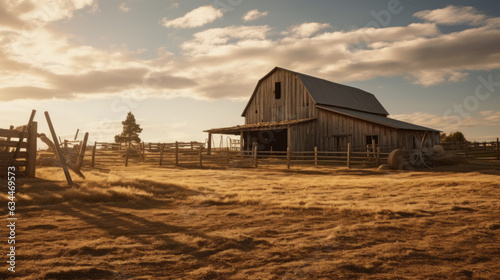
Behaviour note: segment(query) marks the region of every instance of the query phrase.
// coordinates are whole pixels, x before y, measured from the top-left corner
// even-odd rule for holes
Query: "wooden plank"
[[[315,167],[318,167],[318,150],[316,145],[314,148],[314,161]]]
[[[500,145],[499,145],[500,143],[499,138],[497,138],[496,143],[496,156],[497,160],[500,160]]]
[[[179,144],[180,143],[176,142],[175,151],[175,166],[178,166],[179,164]]]
[[[96,150],[97,142],[95,141],[92,151],[92,156],[91,167],[93,168],[95,165],[95,158]]]
[[[10,161],[0,161],[0,167],[5,168],[3,167],[16,166],[26,166],[27,162],[24,160],[17,160],[13,162],[9,160]]]
[[[17,146],[19,142],[17,141],[0,141],[0,147],[17,147]],[[27,142],[22,142],[20,145],[20,149],[29,147]]]
[[[13,159],[15,154],[14,152],[0,151],[0,160],[4,160],[6,161],[11,160]],[[23,158],[27,158],[28,154],[27,152],[19,152],[17,158],[19,159]]]
[[[288,146],[287,151],[287,169],[290,169],[291,156],[290,153],[290,149]]]
[[[255,141],[252,145],[253,153],[254,167],[257,168],[258,166],[257,153],[258,155],[258,145]]]
[[[212,143],[212,133],[209,133],[208,136],[208,142],[207,155],[211,155],[212,145],[211,147]]]
[[[22,133],[21,137],[20,137],[18,142],[16,146],[15,153],[13,161],[17,158],[17,154],[20,152],[21,146],[21,145],[23,142],[24,137],[23,136],[24,134],[32,124],[34,117],[36,113],[36,110],[32,110],[27,126],[23,126]]]
[[[60,161],[69,186],[72,186],[73,184],[69,171],[66,165],[66,161],[63,154],[59,144],[58,139],[53,126],[49,115],[47,111],[45,111],[45,116],[55,145],[57,155]]]
[[[347,168],[351,168],[351,144],[352,143],[348,142],[347,153]]]
[[[87,131],[84,136],[84,139],[80,148],[79,154],[77,160],[75,169],[76,168],[77,170],[81,170],[81,166],[82,166],[86,150],[87,143],[89,135],[89,134]]]
[[[125,167],[129,166],[128,165],[129,157],[130,147],[130,143],[132,142],[128,141],[128,145],[126,146],[125,159]]]
[[[18,138],[19,138],[22,136],[23,138],[27,138],[28,137],[28,133],[27,132],[23,133],[20,131],[16,130],[4,129],[0,129],[0,137]]]
[[[200,147],[199,150],[199,165],[201,169],[203,165],[202,166],[203,155],[202,157],[203,147]]]
[[[37,122],[35,122],[31,121],[31,123],[28,127],[28,133],[29,135],[27,141],[28,139],[27,158],[27,164],[25,172],[26,173],[26,177],[31,178],[35,178],[36,176],[36,167],[37,145]],[[18,157],[19,158],[21,153],[17,153],[16,157]]]

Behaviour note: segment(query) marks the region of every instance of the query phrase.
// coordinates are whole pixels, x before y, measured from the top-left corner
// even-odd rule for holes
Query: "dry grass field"
[[[500,165],[485,164],[445,167],[409,172],[363,169],[295,167],[291,170],[271,166],[254,169],[181,169],[133,166],[108,169],[84,169],[87,180],[75,178],[77,187],[68,188],[60,168],[45,167],[37,170],[38,179],[21,179],[17,181],[16,279],[500,279]],[[7,244],[2,240],[3,268],[0,272],[0,279],[14,278],[6,263]],[[6,194],[0,197],[0,215],[7,217]],[[1,226],[2,237],[8,235],[6,227]]]

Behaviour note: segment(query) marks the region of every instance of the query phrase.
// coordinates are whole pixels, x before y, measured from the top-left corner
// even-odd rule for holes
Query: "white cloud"
[[[218,19],[223,17],[223,10],[214,8],[211,4],[194,9],[183,16],[175,19],[169,20],[166,18],[162,18],[162,24],[167,28],[171,27],[176,28],[191,28],[200,27],[204,25],[212,22]]]
[[[480,13],[474,8],[469,6],[467,7],[459,7],[450,5],[442,9],[430,10],[421,11],[414,14],[414,16],[425,20],[439,24],[446,25],[458,25],[462,24],[477,25],[485,24],[487,17]]]
[[[244,14],[242,18],[244,22],[252,21],[256,20],[256,19],[264,17],[268,15],[268,13],[267,11],[261,12],[259,10],[255,9],[253,10],[251,10]]]
[[[314,34],[324,29],[331,27],[330,24],[326,23],[321,24],[323,23],[309,22],[311,23],[305,23],[298,25],[290,27],[288,32],[283,32],[283,34],[288,35],[288,34],[294,37],[301,37],[299,38],[309,37]]]
[[[90,98],[107,94],[135,92],[145,96],[188,96],[194,98],[216,98],[247,99],[259,78],[275,66],[279,66],[338,82],[368,80],[377,77],[405,77],[414,83],[426,86],[462,81],[472,71],[487,71],[500,68],[500,25],[493,24],[497,18],[491,18],[481,26],[477,26],[442,35],[436,23],[416,23],[405,26],[382,28],[364,28],[345,31],[329,31],[330,25],[323,23],[306,23],[290,27],[282,32],[266,25],[234,26],[207,29],[195,33],[178,47],[182,50],[175,54],[163,49],[159,50],[157,57],[146,60],[137,58],[136,51],[130,51],[124,48],[107,50],[77,44],[67,36],[53,32],[43,24],[33,29],[16,28],[24,24],[20,14],[33,13],[34,6],[27,6],[15,13],[10,8],[2,11],[8,16],[0,19],[0,100],[9,100],[23,98],[44,99],[85,97]],[[71,16],[74,11],[70,9],[50,17],[54,19]]]
[[[130,10],[130,8],[125,4],[127,3],[121,3],[119,7],[119,10],[125,12],[129,12]]]
[[[72,17],[74,11],[94,4],[94,0],[89,0],[47,1],[42,5],[36,1],[32,0],[25,1],[0,1],[0,30],[7,28],[16,30],[23,29],[31,29],[35,27],[43,26],[50,22]]]

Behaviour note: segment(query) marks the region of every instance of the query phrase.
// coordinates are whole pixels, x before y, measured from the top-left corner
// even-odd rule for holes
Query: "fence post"
[[[178,141],[176,141],[175,144],[175,166],[178,166],[179,162],[179,148]]]
[[[81,165],[82,167],[84,157],[85,155],[87,143],[89,135],[89,134],[87,131],[84,136],[83,142],[82,142],[76,164],[76,168],[77,170],[81,170]]]
[[[159,165],[162,166],[163,160],[163,156],[165,145],[164,143],[160,148],[160,146],[158,147],[160,150],[160,160]]]
[[[347,168],[350,168],[351,166],[351,145],[350,141],[347,145]]]
[[[287,147],[287,169],[290,169],[290,162],[291,158],[290,153],[290,149],[291,148]]]
[[[497,160],[500,160],[500,150],[499,139],[497,136],[496,147],[496,156]]]
[[[144,161],[145,157],[145,142],[142,142],[142,158]]]
[[[25,172],[27,177],[30,178],[34,178],[36,175],[36,166],[37,144],[37,122],[31,122],[31,124],[28,129],[28,135],[27,139],[28,143],[27,152],[28,152],[27,159],[26,171]]]
[[[49,114],[46,110],[45,115],[49,129],[53,138],[54,143],[57,155],[61,164],[66,178],[69,186],[73,186],[73,180],[72,182],[71,176],[68,170],[64,156],[61,149],[60,144],[58,141],[56,133],[51,121]]]
[[[254,145],[253,149],[254,157],[254,167],[256,168],[258,167],[257,154],[258,149],[258,145]]]
[[[466,157],[469,157],[468,148],[469,150],[469,144],[470,143],[466,142],[464,144],[464,150]]]
[[[315,167],[318,167],[318,151],[317,146],[315,146],[314,151],[314,161]]]
[[[227,165],[229,168],[230,158],[230,149],[231,148],[227,147]]]
[[[91,167],[94,168],[95,164],[95,157],[96,149],[97,141],[95,141],[94,144],[92,151],[92,158]]]
[[[127,144],[126,150],[125,163],[125,167],[129,166],[128,165],[129,153],[130,147],[130,143],[128,146]]]
[[[199,160],[200,168],[202,168],[202,154],[203,148],[204,147],[200,146],[199,156]]]
[[[377,165],[380,165],[381,161],[380,160],[380,147],[377,147],[376,162]]]
[[[375,139],[372,138],[371,149],[373,158],[374,157],[376,156],[376,146]]]

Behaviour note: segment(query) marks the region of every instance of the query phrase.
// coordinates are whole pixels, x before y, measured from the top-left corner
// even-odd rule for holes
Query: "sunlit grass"
[[[60,168],[40,168],[37,172],[39,178],[18,180],[17,201],[19,220],[18,255],[23,264],[16,275],[23,279],[117,279],[144,276],[136,279],[264,279],[391,279],[403,277],[459,279],[471,274],[478,279],[493,279],[499,271],[498,241],[496,232],[500,229],[499,170],[452,170],[448,169],[413,172],[381,171],[373,169],[317,168],[306,167],[287,170],[272,166],[258,169],[209,170],[131,167],[118,167],[111,170],[84,170],[87,180],[75,178],[76,186],[68,187]],[[0,196],[0,204],[6,204],[7,196]],[[0,271],[0,277],[9,278],[9,274]]]

